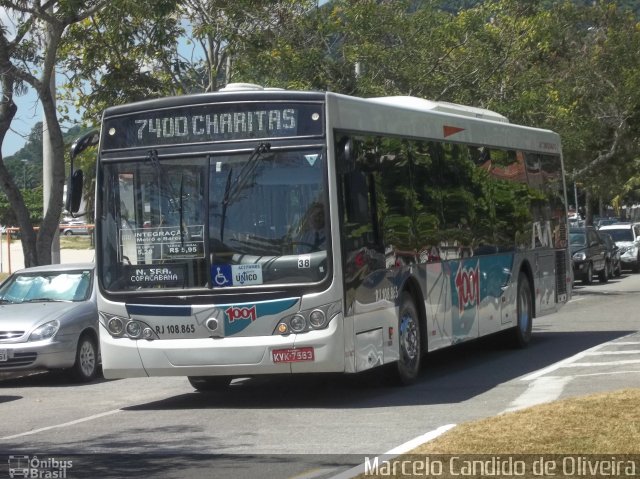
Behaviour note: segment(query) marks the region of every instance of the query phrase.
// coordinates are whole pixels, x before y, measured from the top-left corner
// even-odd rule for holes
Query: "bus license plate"
[[[160,339],[180,339],[196,337],[196,329],[195,324],[189,323],[177,323],[173,324],[160,324],[155,326],[155,331]]]
[[[0,362],[7,362],[8,360],[8,350],[6,349],[0,349]]]
[[[314,347],[304,347],[302,348],[295,348],[272,350],[272,359],[274,363],[288,363],[293,362],[314,361]]]

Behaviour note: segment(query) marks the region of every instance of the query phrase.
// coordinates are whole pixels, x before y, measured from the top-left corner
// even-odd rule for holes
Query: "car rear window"
[[[629,228],[622,228],[618,229],[607,229],[606,232],[611,235],[611,236],[615,242],[630,241],[634,241],[632,230]]]

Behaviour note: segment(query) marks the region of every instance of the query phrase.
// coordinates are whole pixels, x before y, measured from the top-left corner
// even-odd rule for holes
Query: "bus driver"
[[[325,223],[325,217],[324,208],[322,204],[318,202],[313,202],[310,207],[300,229],[299,234],[295,242],[298,252],[310,252],[319,251],[325,249],[326,238]]]

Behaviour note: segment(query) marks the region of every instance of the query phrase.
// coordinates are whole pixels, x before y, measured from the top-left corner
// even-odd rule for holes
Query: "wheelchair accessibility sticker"
[[[211,275],[213,286],[217,287],[240,286],[262,284],[263,282],[261,265],[257,264],[244,264],[240,265],[218,264],[213,264],[211,268]]]

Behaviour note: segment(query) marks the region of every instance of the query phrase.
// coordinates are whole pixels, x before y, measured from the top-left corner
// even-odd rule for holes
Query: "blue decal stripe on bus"
[[[298,299],[292,299],[290,300],[284,300],[262,303],[256,303],[258,310],[258,315],[271,315],[283,312],[294,306],[298,301]]]
[[[178,307],[162,305],[164,306],[139,305],[127,304],[126,309],[129,315],[158,316],[192,316],[192,308],[189,306],[180,306]]]

